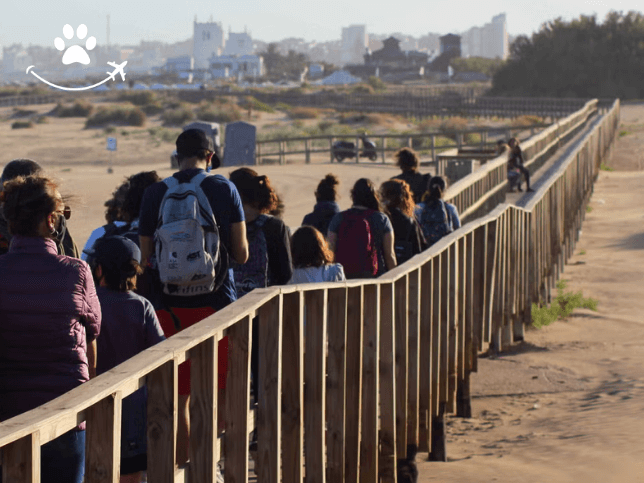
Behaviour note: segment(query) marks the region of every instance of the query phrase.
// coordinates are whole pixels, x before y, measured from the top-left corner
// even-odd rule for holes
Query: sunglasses
[[[58,214],[62,214],[66,220],[69,220],[71,217],[71,209],[69,206],[65,205],[63,211],[61,212],[57,212]]]

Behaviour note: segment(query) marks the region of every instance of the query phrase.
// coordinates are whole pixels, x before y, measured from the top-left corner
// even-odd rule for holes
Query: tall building
[[[248,33],[234,33],[230,32],[227,39],[224,51],[224,55],[249,55],[253,53],[253,41],[251,37]]]
[[[507,30],[506,14],[502,13],[492,18],[492,22],[480,27],[474,27],[470,29],[462,35],[462,55],[465,57],[499,58],[503,60],[507,59],[509,52],[509,40]]]
[[[209,60],[213,55],[217,56],[221,54],[225,46],[224,33],[221,23],[211,22],[200,23],[195,20],[194,25],[193,47],[194,69],[209,69]]]
[[[341,64],[362,64],[364,55],[368,46],[368,37],[366,27],[366,25],[352,25],[342,29],[341,54]]]

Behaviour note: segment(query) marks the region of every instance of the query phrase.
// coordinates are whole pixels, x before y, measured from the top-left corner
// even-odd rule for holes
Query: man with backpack
[[[206,171],[210,163],[214,169],[221,164],[203,130],[189,129],[180,134],[176,142],[179,170],[170,177],[149,187],[144,194],[139,219],[139,232],[142,261],[145,269],[158,273],[163,308],[156,313],[167,338],[209,316],[236,300],[237,296],[228,256],[238,263],[245,263],[248,257],[244,212],[238,192],[234,185],[221,175],[209,175]],[[179,371],[179,419],[177,449],[177,462],[181,465],[188,460],[189,425],[188,407],[190,390],[189,365],[181,364]],[[227,358],[227,342],[221,341],[219,347],[219,388],[225,387],[225,373]]]

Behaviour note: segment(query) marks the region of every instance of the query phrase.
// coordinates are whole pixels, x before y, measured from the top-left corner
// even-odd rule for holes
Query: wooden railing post
[[[394,284],[387,283],[380,286],[380,342],[379,367],[380,389],[379,393],[380,399],[380,438],[379,473],[381,481],[396,483],[396,460],[397,456],[396,437],[396,395],[395,366],[395,343],[396,339],[394,317]]]
[[[420,268],[409,273],[408,278],[407,319],[408,323],[407,338],[408,343],[407,354],[408,367],[407,380],[407,385],[408,389],[407,396],[407,444],[419,445],[419,372],[420,350],[420,301],[421,297],[420,272]],[[428,351],[429,347],[424,347],[424,351]]]
[[[435,388],[436,378],[434,377],[435,357],[433,319],[433,310],[435,287],[432,267],[435,260],[429,260],[420,268],[419,279],[420,301],[419,324],[419,367],[418,371],[419,377],[418,422],[419,426],[418,435],[418,443],[419,451],[426,452],[431,451],[431,432],[433,416],[434,397],[437,392]]]
[[[29,483],[33,483],[40,482],[40,432],[34,432],[7,445],[2,448],[2,482]]]
[[[408,359],[409,341],[409,324],[408,320],[409,310],[408,279],[406,275],[395,282],[394,291],[395,321],[394,325],[395,341],[395,381],[396,397],[395,401],[396,417],[396,458],[405,458],[406,454],[408,422],[408,389],[409,363]]]
[[[116,393],[89,407],[87,411],[85,482],[90,483],[118,483],[120,478],[121,440],[121,421],[122,403],[120,393]]]
[[[147,380],[148,392],[148,432],[147,473],[149,482],[173,483],[175,469],[177,422],[177,400],[178,368],[176,358],[167,362],[150,373]]]
[[[258,310],[259,322],[259,378],[257,427],[258,443],[258,459],[256,463],[256,472],[259,483],[279,483],[281,470],[281,433],[282,347],[282,296],[280,295],[265,304]]]
[[[328,318],[327,322],[328,334],[328,355],[327,359],[326,398],[327,429],[326,433],[327,461],[327,482],[344,481],[345,465],[345,422],[346,410],[345,406],[346,396],[346,358],[347,322],[347,289],[343,287],[328,291]]]
[[[304,409],[303,392],[304,386],[303,307],[303,296],[301,292],[295,292],[284,296],[283,321],[282,408],[282,452],[284,464],[282,477],[284,483],[299,483],[303,481],[304,417]]]
[[[326,361],[325,352],[327,313],[327,294],[325,290],[316,290],[305,293],[305,318],[306,322],[305,335],[305,362],[304,369],[306,390],[304,395],[306,411],[304,412],[305,424],[306,452],[305,451],[306,471],[305,479],[306,483],[322,483],[326,482],[325,473],[325,420],[324,415],[326,386],[325,382],[326,372]]]
[[[362,369],[363,347],[363,288],[359,286],[348,288],[347,313],[347,323],[346,368],[346,414],[347,414],[345,430],[346,437],[345,452],[345,483],[358,483],[360,476],[360,444],[362,401]]]

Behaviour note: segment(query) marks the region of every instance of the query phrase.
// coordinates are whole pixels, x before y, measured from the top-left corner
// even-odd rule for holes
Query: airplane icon
[[[115,80],[115,76],[119,73],[123,82],[126,74],[123,69],[128,62],[129,61],[125,61],[122,63],[117,65],[116,62],[109,62],[108,60],[107,64],[114,68],[114,71],[110,72],[106,72],[111,80]]]

